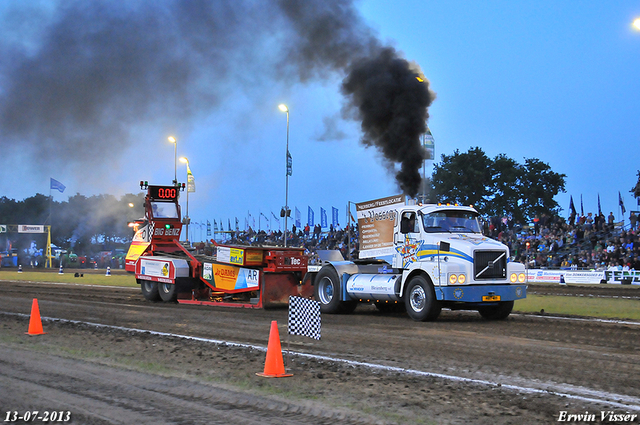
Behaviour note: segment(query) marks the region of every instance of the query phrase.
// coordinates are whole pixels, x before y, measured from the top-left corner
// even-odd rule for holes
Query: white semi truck
[[[511,313],[515,300],[526,297],[526,272],[523,264],[510,261],[509,247],[483,235],[478,212],[470,206],[432,204],[424,205],[408,205],[402,195],[356,204],[360,240],[359,260],[349,261],[326,261],[313,277],[315,297],[324,313],[351,313],[359,302],[374,303],[380,310],[391,309],[404,305],[409,316],[416,321],[436,320],[443,308],[453,309],[477,310],[483,318],[494,320],[505,319]]]

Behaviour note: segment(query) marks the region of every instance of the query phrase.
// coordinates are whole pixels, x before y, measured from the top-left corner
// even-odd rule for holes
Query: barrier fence
[[[532,269],[527,269],[528,282],[531,283],[586,284],[598,284],[602,283],[613,284],[631,284],[640,285],[640,271],[606,270],[564,270]]]

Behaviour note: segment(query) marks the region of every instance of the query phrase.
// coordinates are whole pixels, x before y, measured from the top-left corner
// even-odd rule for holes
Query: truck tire
[[[314,299],[320,303],[320,309],[322,313],[334,314],[337,313],[352,313],[356,306],[356,302],[352,301],[340,301],[340,281],[336,270],[330,266],[324,266],[318,273],[315,280],[314,289]]]
[[[177,293],[175,284],[165,283],[159,283],[157,284],[159,296],[164,302],[173,302],[177,301]]]
[[[140,284],[142,293],[145,299],[149,301],[160,301],[160,295],[158,290],[158,286],[156,282],[145,280],[139,279],[136,281]]]
[[[507,318],[510,314],[512,310],[514,305],[514,301],[507,301],[501,302],[495,306],[482,307],[477,310],[483,318],[489,320],[503,320]]]
[[[426,280],[423,276],[418,275],[412,278],[408,283],[404,298],[407,312],[410,317],[416,321],[431,321],[436,319],[439,315],[441,311],[441,305],[437,300],[435,296],[435,292],[431,283]]]

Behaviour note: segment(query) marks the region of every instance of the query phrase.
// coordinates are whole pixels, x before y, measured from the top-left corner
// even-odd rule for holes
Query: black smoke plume
[[[402,58],[394,48],[382,46],[370,28],[366,26],[354,9],[351,1],[314,2],[302,0],[281,0],[280,4],[298,36],[287,57],[297,64],[303,64],[297,68],[306,75],[312,70],[321,75],[328,69],[346,74],[341,90],[348,98],[347,113],[349,108],[355,108],[363,133],[362,142],[368,146],[375,146],[392,166],[400,163],[400,169],[396,174],[396,179],[402,191],[412,197],[418,193],[421,181],[419,170],[427,154],[420,142],[420,136],[426,132],[427,110],[436,95],[429,89],[429,83],[417,66]]]
[[[171,0],[114,2],[110,0],[67,0],[59,2],[15,2],[5,8],[0,33],[0,127],[4,149],[0,165],[12,163],[11,154],[47,158],[52,164],[96,171],[97,164],[113,164],[126,148],[136,144],[135,129],[141,125],[194,120],[210,113],[234,90],[243,89],[248,93],[255,93],[269,86],[270,81],[291,84],[293,75],[301,82],[339,75],[344,77],[343,90],[349,106],[362,121],[363,142],[378,149],[390,164],[400,164],[397,179],[402,190],[411,197],[417,193],[420,180],[419,169],[425,154],[418,141],[425,128],[428,107],[434,97],[426,80],[421,83],[415,77],[422,75],[391,47],[383,45],[369,26],[365,24],[350,0],[272,0],[266,1],[238,0]]]
[[[343,82],[342,91],[351,98],[353,104],[358,110],[363,132],[363,143],[377,147],[388,161],[400,164],[400,170],[396,173],[396,178],[403,192],[412,197],[419,192],[421,180],[419,170],[427,156],[426,150],[421,146],[420,137],[426,131],[427,109],[435,96],[429,89],[428,83],[417,70],[412,70],[409,61],[399,58],[393,48],[383,48],[377,56],[363,59],[352,64],[347,78]]]

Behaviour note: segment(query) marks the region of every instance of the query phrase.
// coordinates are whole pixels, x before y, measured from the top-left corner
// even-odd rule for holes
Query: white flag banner
[[[196,192],[195,181],[194,177],[192,173],[188,164],[187,162],[187,191],[191,193],[192,193]]]

